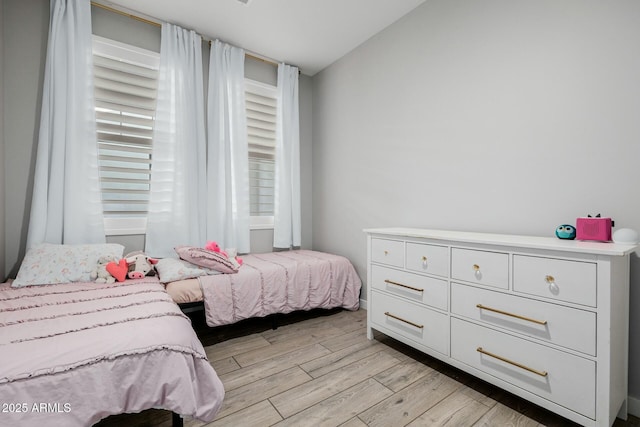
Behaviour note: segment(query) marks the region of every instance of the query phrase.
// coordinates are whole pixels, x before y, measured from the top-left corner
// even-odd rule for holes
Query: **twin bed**
[[[14,288],[4,285],[0,289],[0,359],[2,363],[0,378],[0,424],[20,426],[89,426],[112,414],[139,412],[154,407],[206,421],[213,419],[223,400],[224,388],[207,359],[203,348],[191,327],[190,321],[179,309],[158,281],[141,279],[117,284],[74,283]]]
[[[172,299],[182,305],[202,302],[204,306],[206,322],[212,327],[230,324],[249,318],[266,316],[272,314],[284,314],[296,311],[318,308],[328,309],[340,307],[349,310],[358,310],[361,282],[349,260],[341,256],[309,250],[294,250],[243,256],[243,265],[236,274],[225,274],[203,275],[194,279],[169,282],[165,286]]]
[[[151,408],[159,408],[206,422],[213,420],[223,401],[224,387],[210,364],[188,318],[175,302],[186,302],[184,291],[190,292],[189,300],[203,300],[207,322],[211,326],[234,323],[243,319],[299,310],[340,307],[357,310],[361,283],[351,264],[343,257],[312,251],[288,251],[269,254],[247,255],[238,273],[206,275],[190,280],[163,283],[155,277],[113,284],[97,284],[93,282],[59,283],[15,288],[7,284],[0,285],[0,418],[2,425],[39,426],[89,426],[112,414],[139,412]]]

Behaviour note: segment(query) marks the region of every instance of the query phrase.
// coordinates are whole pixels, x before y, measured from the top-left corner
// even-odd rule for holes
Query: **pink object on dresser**
[[[19,404],[24,411],[11,411],[0,414],[0,424],[26,427],[59,426],[89,426],[112,414],[139,412],[151,408],[162,408],[207,422],[212,421],[222,403],[224,392],[222,384],[207,359],[203,348],[189,322],[156,279],[143,279],[114,284],[75,283],[12,288],[0,285],[0,402]]]
[[[607,241],[611,241],[612,235],[611,231],[612,229],[612,222],[611,218],[595,217],[583,217],[577,218],[576,225],[576,238],[580,240]]]
[[[341,256],[309,250],[293,250],[243,256],[243,265],[236,274],[223,274],[198,277],[203,290],[206,319],[208,326],[216,326],[234,323],[240,320],[255,317],[262,317],[275,313],[289,313],[297,310],[326,309],[340,307],[350,310],[358,310],[361,281],[349,260]]]

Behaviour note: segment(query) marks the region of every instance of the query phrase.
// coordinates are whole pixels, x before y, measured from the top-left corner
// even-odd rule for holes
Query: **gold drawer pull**
[[[545,280],[548,285],[549,290],[552,294],[556,295],[558,294],[560,290],[559,286],[555,283],[555,279],[554,277],[550,275],[545,275]]]
[[[478,347],[476,352],[489,356],[525,370],[533,373],[543,377],[548,377],[548,371],[539,371],[519,363],[510,360],[484,350],[482,347]]]
[[[394,315],[388,312],[383,313],[387,316],[395,319],[408,324],[417,328],[422,329],[424,328],[424,325],[420,325],[404,319]]]
[[[398,286],[409,289],[415,291],[420,292],[424,292],[424,289],[422,289],[414,287],[396,282],[387,279],[383,282],[390,284]]]
[[[547,324],[547,320],[538,320],[512,313],[489,307],[485,306],[481,304],[477,304],[476,307],[482,310],[485,310],[509,316],[527,321],[538,324],[543,325]]]
[[[473,267],[474,273],[474,275],[477,281],[482,279],[482,273],[480,270],[480,266],[477,264],[473,264],[472,269]]]

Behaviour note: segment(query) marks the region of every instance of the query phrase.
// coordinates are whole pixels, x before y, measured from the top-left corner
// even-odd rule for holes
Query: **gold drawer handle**
[[[545,275],[545,280],[548,285],[549,290],[552,294],[556,295],[558,294],[560,290],[559,286],[555,283],[555,279],[554,277],[550,275]]]
[[[415,291],[420,292],[424,292],[424,289],[422,289],[414,287],[396,282],[387,279],[383,282],[390,284],[405,288]]]
[[[424,325],[420,325],[404,319],[400,317],[394,315],[388,312],[383,313],[387,316],[395,319],[408,324],[417,328],[422,329],[424,328]]]
[[[533,373],[543,377],[548,377],[548,371],[540,371],[529,367],[519,363],[497,355],[484,350],[482,347],[478,347],[476,352],[489,356],[525,370]]]
[[[477,281],[482,279],[482,273],[480,270],[480,266],[477,264],[473,264],[472,269],[473,267],[474,273],[474,275]]]
[[[512,313],[493,308],[485,306],[481,304],[477,304],[476,307],[482,310],[486,310],[520,319],[534,323],[542,325],[547,325],[547,320],[539,320],[527,317]]]

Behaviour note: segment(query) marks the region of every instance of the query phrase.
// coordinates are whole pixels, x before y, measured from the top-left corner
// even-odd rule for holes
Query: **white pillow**
[[[193,278],[205,275],[220,274],[219,272],[208,268],[197,266],[188,262],[175,258],[164,258],[158,260],[158,262],[155,266],[155,268],[158,273],[160,281],[165,282],[164,283]]]
[[[74,282],[91,282],[90,273],[96,268],[98,259],[103,256],[111,256],[117,259],[122,258],[124,246],[117,244],[97,244],[63,245],[43,243],[35,246],[28,250],[22,263],[16,278],[12,283],[12,287],[20,287],[34,285],[56,284]]]

